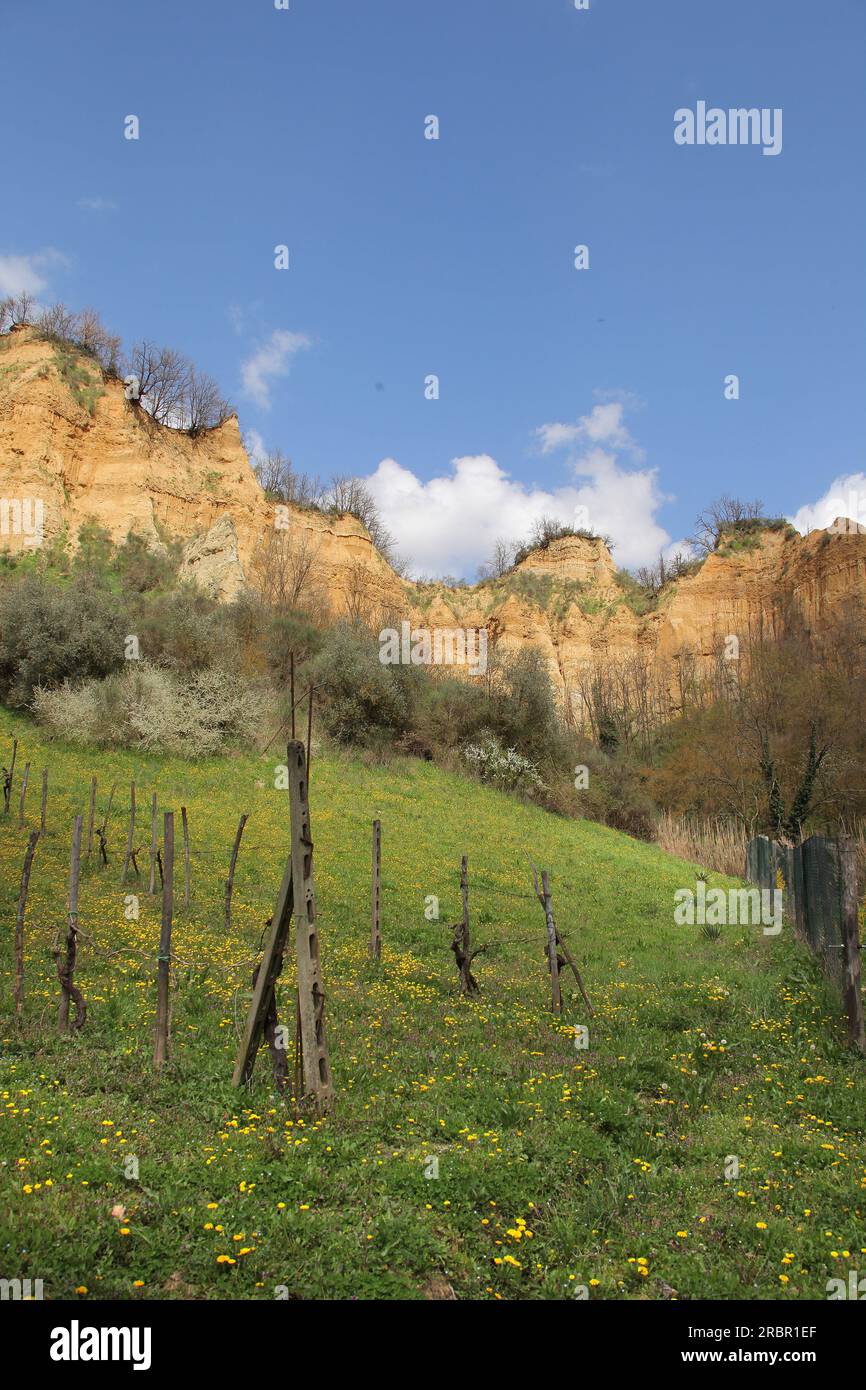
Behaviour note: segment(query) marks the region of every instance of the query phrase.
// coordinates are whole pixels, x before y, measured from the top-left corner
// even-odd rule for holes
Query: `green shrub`
[[[127,631],[120,603],[104,590],[76,582],[63,589],[36,575],[27,575],[0,590],[0,699],[14,707],[29,706],[36,686],[53,687],[69,679],[101,677],[121,667],[124,659],[124,637]]]
[[[226,621],[225,609],[194,586],[188,585],[165,595],[146,595],[137,610],[133,630],[138,633],[141,655],[153,664],[165,667],[187,675],[221,664],[231,669],[234,653],[234,635],[230,621]]]
[[[181,547],[177,541],[157,546],[144,537],[130,530],[121,546],[117,547],[114,563],[123,591],[130,593],[142,593],[168,589],[176,575]]]
[[[319,693],[326,730],[339,742],[367,746],[377,730],[387,730],[396,737],[402,735],[409,727],[412,695],[419,679],[418,668],[399,665],[384,665],[379,661],[379,644],[366,632],[341,624],[327,634],[323,649],[311,665],[311,678]]]

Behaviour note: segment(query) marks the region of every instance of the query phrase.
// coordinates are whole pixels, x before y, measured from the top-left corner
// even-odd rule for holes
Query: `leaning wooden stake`
[[[74,975],[77,953],[78,923],[78,904],[83,816],[76,816],[74,824],[70,863],[68,906],[68,921],[65,960],[61,963],[61,952],[59,948],[53,952],[62,989],[62,993],[58,1016],[58,1027],[61,1034],[68,1033],[70,1029],[79,1030],[83,1027],[86,1019],[86,1005],[83,995],[74,982]],[[70,1025],[69,1014],[71,1001],[77,1006],[74,1023]]]
[[[135,782],[132,781],[130,787],[130,817],[126,850],[122,870],[121,881],[126,882],[130,863],[133,857],[136,810],[136,795]]]
[[[842,935],[845,967],[844,994],[848,1018],[849,1038],[853,1044],[862,1054],[866,1054],[866,1036],[861,989],[860,950],[858,912],[858,881],[856,844],[851,837],[844,837],[840,842],[840,861],[842,884]]]
[[[562,951],[562,958],[557,951],[555,964],[557,984],[559,986],[559,973],[566,964],[571,968],[590,1017],[594,1012],[586,991],[577,965],[560,932],[553,919],[552,902],[547,874],[542,874],[542,884],[546,884],[546,895],[549,900],[550,918],[553,922],[554,945]],[[538,871],[531,857],[527,854],[532,871],[536,895],[544,910],[549,934],[548,905],[545,899],[545,891],[539,887]],[[550,957],[550,935],[545,953]],[[560,1011],[561,1009],[561,988],[560,990]]]
[[[47,803],[48,791],[48,768],[46,767],[42,773],[41,807],[40,812],[40,832],[43,837],[46,833]]]
[[[159,1071],[165,1063],[168,1053],[169,1023],[169,969],[170,965],[173,904],[174,824],[174,812],[164,812],[164,849],[162,911],[157,978],[157,1002],[156,1031],[153,1064],[154,1070]]]
[[[290,850],[280,887],[260,968],[256,974],[251,1002],[240,1047],[237,1055],[232,1083],[236,1086],[245,1085],[250,1079],[275,995],[275,982],[282,968],[284,953],[287,945],[293,907],[292,855]]]
[[[30,835],[24,860],[15,929],[15,977],[14,998],[16,1019],[20,1018],[23,1006],[24,982],[24,929],[26,906],[33,858],[40,835],[39,830],[33,830]]]
[[[557,927],[556,932],[557,942],[562,952],[565,961],[570,967],[574,975],[585,1005],[590,1016],[594,1016],[594,1011],[584,986],[579,970],[561,933]]]
[[[149,892],[152,896],[155,892],[156,879],[157,837],[157,795],[155,791],[152,795],[151,810],[151,832],[150,855]]]
[[[97,788],[97,779],[94,775],[91,780],[88,817],[87,838],[87,844],[86,853],[88,860],[91,858],[93,849],[94,828]]]
[[[181,811],[184,853],[184,905],[187,909],[190,904],[190,849],[187,808],[182,806]]]
[[[19,828],[23,828],[25,819],[25,806],[30,767],[30,763],[28,760],[25,765],[22,782],[19,805]]]
[[[225,903],[224,922],[226,931],[229,931],[231,924],[231,904],[235,871],[241,840],[245,825],[248,819],[248,813],[243,813],[240,818],[231,855],[228,877],[225,884]]]
[[[370,955],[375,960],[379,960],[381,956],[380,894],[381,850],[381,825],[379,820],[374,820],[372,824],[372,859],[371,932]]]

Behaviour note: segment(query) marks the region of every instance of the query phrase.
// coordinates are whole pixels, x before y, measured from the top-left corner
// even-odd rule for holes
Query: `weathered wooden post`
[[[468,863],[468,857],[464,854],[461,859],[461,867],[460,884],[461,892],[463,933],[462,940],[463,950],[468,959],[471,955],[469,904]]]
[[[184,852],[184,906],[188,909],[190,902],[190,849],[187,808],[182,806],[181,811]]]
[[[117,784],[113,783],[109,797],[104,818],[101,826],[96,826],[96,832],[99,842],[100,857],[103,865],[108,865],[107,844],[107,826],[111,811],[114,796]]]
[[[858,913],[858,880],[856,847],[852,838],[847,836],[840,840],[839,849],[841,875],[842,913],[842,935],[844,962],[844,994],[848,1020],[848,1029],[851,1042],[862,1054],[866,1054],[866,1039],[861,988],[860,947]]]
[[[155,1071],[159,1071],[165,1063],[168,1053],[169,1021],[169,969],[170,965],[173,904],[174,827],[174,813],[167,810],[164,814],[163,871],[163,884],[161,930],[158,959],[156,1032],[153,1063]]]
[[[472,963],[475,957],[489,948],[485,945],[473,951],[471,947],[468,895],[468,858],[464,855],[461,860],[461,869],[460,880],[462,904],[462,916],[460,921],[452,926],[452,940],[451,947],[459,973],[461,994],[474,995],[480,992],[479,987],[471,968]]]
[[[40,834],[39,830],[33,830],[30,835],[24,860],[16,920],[15,935],[15,977],[14,998],[16,1019],[20,1018],[23,1006],[24,972],[24,927],[27,897],[33,859]]]
[[[274,998],[274,984],[281,968],[293,911],[296,919],[296,947],[298,967],[297,1030],[303,1053],[303,1084],[321,1114],[332,1108],[334,1099],[324,1021],[324,999],[319,972],[319,955],[312,862],[312,853],[304,744],[294,739],[288,746],[287,759],[291,815],[291,850],[282,880],[260,968],[258,972],[233,1075],[233,1084],[240,1086],[249,1081]],[[296,1083],[296,1099],[300,1089]]]
[[[28,760],[25,765],[22,782],[19,805],[19,817],[18,821],[19,829],[24,828],[25,816],[25,806],[30,767],[30,763]]]
[[[319,1114],[332,1110],[334,1100],[324,1015],[325,997],[321,982],[312,857],[313,845],[311,834],[304,745],[294,740],[288,747],[288,763],[292,829],[292,866],[298,988],[305,1093],[314,1099]]]
[[[157,838],[157,795],[155,791],[152,795],[151,810],[151,832],[150,855],[149,890],[150,895],[155,894],[156,876]]]
[[[4,814],[9,814],[15,763],[17,755],[18,739],[13,740],[12,756],[9,769],[4,768]]]
[[[381,841],[381,825],[379,820],[374,820],[372,824],[372,871],[371,934],[370,955],[375,960],[379,960],[381,956],[380,903]]]
[[[225,909],[224,922],[226,931],[230,931],[231,921],[231,904],[235,871],[243,831],[249,815],[245,812],[240,818],[231,855],[228,877],[225,884]]]
[[[91,779],[88,818],[86,855],[89,861],[92,855],[97,788],[97,779],[94,775]]]
[[[73,832],[70,865],[68,907],[68,926],[66,940],[66,955],[64,963],[60,963],[60,949],[54,951],[62,992],[58,1016],[58,1027],[61,1035],[70,1031],[69,1015],[71,1002],[76,1003],[76,1017],[72,1026],[76,1031],[83,1027],[86,1017],[86,1004],[80,990],[74,985],[74,975],[77,953],[78,921],[78,904],[83,816],[75,817]]]
[[[541,874],[542,894],[542,903],[545,913],[548,943],[547,948],[550,970],[552,994],[552,1007],[555,1012],[560,1013],[562,1006],[561,990],[559,976],[557,941],[557,936],[552,906],[548,872],[544,869]]]
[[[47,805],[48,791],[48,769],[46,766],[42,773],[41,805],[40,814],[40,832],[43,837],[46,833]]]
[[[133,780],[130,785],[130,816],[127,843],[122,870],[121,881],[126,882],[130,863],[133,855],[136,808],[136,793],[135,784]]]

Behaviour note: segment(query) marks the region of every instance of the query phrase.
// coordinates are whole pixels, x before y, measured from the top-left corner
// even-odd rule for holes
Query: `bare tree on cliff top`
[[[726,529],[741,522],[760,519],[763,513],[763,503],[757,500],[748,503],[725,494],[705,508],[695,520],[696,535],[689,540],[700,555],[705,556],[716,550]]]

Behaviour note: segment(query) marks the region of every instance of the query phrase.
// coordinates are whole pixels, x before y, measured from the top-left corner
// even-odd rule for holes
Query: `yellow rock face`
[[[292,508],[281,517],[288,536],[313,555],[316,588],[333,613],[352,612],[362,588],[367,616],[386,625],[407,617],[420,626],[486,628],[492,642],[514,649],[532,645],[543,653],[560,696],[568,698],[586,664],[637,657],[672,670],[686,649],[699,661],[710,660],[721,636],[776,632],[788,608],[816,624],[854,598],[866,598],[866,531],[852,524],[798,538],[767,530],[755,547],[711,556],[696,575],[667,586],[656,611],[638,617],[623,600],[611,554],[603,541],[568,536],[528,555],[516,569],[511,584],[489,583],[458,590],[424,590],[399,578],[374,547],[364,527],[353,517]],[[157,425],[125,400],[121,382],[102,379],[96,365],[82,355],[74,359],[93,386],[72,383],[53,345],[21,327],[0,338],[0,547],[18,552],[34,542],[16,522],[15,505],[41,500],[45,541],[66,532],[73,539],[84,521],[96,519],[119,543],[131,529],[158,545],[170,537],[184,540],[183,573],[222,600],[235,596],[249,579],[258,549],[274,534],[275,512],[255,478],[234,417],[199,439]]]

